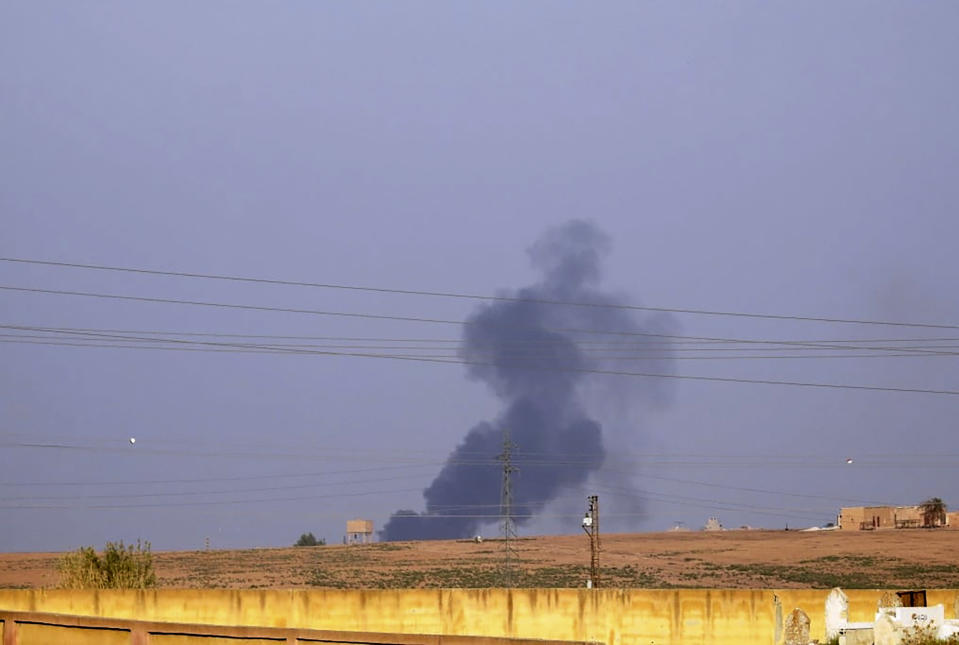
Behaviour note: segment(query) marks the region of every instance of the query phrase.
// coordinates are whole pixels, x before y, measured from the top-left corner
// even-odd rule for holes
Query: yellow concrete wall
[[[178,634],[173,634],[167,635],[151,635],[149,639],[150,645],[277,645],[278,641],[274,640],[269,640],[249,638],[226,638],[202,636],[193,636]],[[25,642],[24,645],[30,645]]]
[[[31,624],[20,624],[18,628],[18,638],[20,645],[130,645],[130,633],[126,631],[78,628],[71,627]]]
[[[811,617],[811,638],[824,638],[823,613],[828,590],[597,589],[322,590],[170,590],[138,591],[0,590],[0,609],[47,612],[173,622],[290,627],[357,631],[500,636],[605,642],[611,645],[740,645],[744,643],[773,644],[777,628],[776,598],[780,602],[782,618],[798,606]],[[850,603],[850,621],[873,621],[881,590],[847,590]],[[929,590],[929,604],[944,604],[947,619],[955,617],[959,590]]]

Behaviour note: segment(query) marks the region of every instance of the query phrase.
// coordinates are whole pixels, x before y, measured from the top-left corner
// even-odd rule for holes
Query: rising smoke
[[[619,305],[619,299],[598,290],[601,257],[609,250],[609,239],[590,222],[572,221],[548,232],[528,250],[533,266],[544,273],[541,282],[508,295],[514,299],[483,305],[468,319],[459,351],[471,377],[486,383],[505,406],[495,421],[482,421],[471,429],[425,492],[426,512],[403,510],[394,513],[379,534],[385,540],[462,538],[472,536],[498,512],[504,468],[495,458],[503,452],[504,428],[514,446],[512,461],[519,470],[512,486],[516,524],[522,525],[559,494],[582,487],[605,460],[602,426],[585,411],[581,387],[591,375],[584,371],[602,366],[603,357],[630,343],[649,341],[641,337],[595,334],[603,331],[629,334],[646,331],[628,310],[598,306],[568,306],[556,301]],[[637,388],[647,387],[642,380],[635,383]],[[660,332],[661,322],[652,324]]]

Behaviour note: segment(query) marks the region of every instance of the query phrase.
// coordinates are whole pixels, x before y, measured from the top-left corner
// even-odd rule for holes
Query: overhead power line
[[[321,476],[397,469],[433,467],[445,464],[486,467],[498,471],[500,462],[484,453],[476,453],[460,458],[415,457],[411,454],[392,450],[381,453],[344,455],[340,452],[313,451],[306,447],[295,453],[275,451],[277,447],[229,452],[192,448],[151,449],[137,445],[135,454],[128,445],[122,448],[104,447],[101,443],[66,442],[40,439],[25,440],[0,439],[0,447],[82,451],[103,454],[123,454],[127,458],[134,454],[151,457],[255,457],[261,461],[270,458],[297,458],[341,462],[348,458],[360,462],[377,462],[385,464],[375,469],[358,469],[266,476],[118,482],[70,482],[30,483],[0,482],[0,486],[49,485],[100,485],[178,483]],[[569,467],[578,470],[592,470],[602,467],[604,471],[641,476],[650,468],[693,468],[699,470],[714,468],[742,470],[836,468],[849,469],[848,463],[835,455],[705,455],[689,454],[633,455],[619,452],[614,456],[553,453],[524,453],[517,450],[514,461],[528,469]],[[959,468],[959,454],[930,454],[857,455],[856,468]],[[712,486],[707,482],[661,478],[667,481]],[[191,445],[195,442],[180,441],[176,445]],[[786,493],[756,489],[752,492]]]
[[[325,493],[306,496],[232,499],[193,501],[166,501],[130,504],[97,502],[84,504],[82,500],[123,500],[133,498],[175,496],[197,496],[222,494],[232,491],[191,491],[179,493],[123,494],[107,495],[82,495],[8,498],[3,502],[16,502],[8,506],[0,506],[6,509],[56,509],[71,508],[104,509],[210,506],[226,506],[372,495],[393,492],[411,492],[417,488],[391,491],[363,491],[347,493]],[[753,504],[667,493],[645,489],[632,489],[616,487],[599,487],[608,493],[649,501],[663,501],[676,505],[745,511],[763,514],[796,516],[806,514],[822,514],[811,509],[778,506],[772,507]],[[415,517],[422,519],[430,517],[467,518],[488,519],[492,522],[503,517],[495,512],[497,504],[464,504],[460,505],[446,505]],[[527,500],[516,504],[519,508],[527,510],[511,515],[518,519],[561,517],[575,517],[574,515],[543,513],[536,510],[552,502],[573,496],[565,495],[556,498]],[[231,492],[262,492],[298,488],[293,486],[244,490]],[[613,513],[608,516],[629,517],[642,515],[633,513]],[[71,501],[71,506],[56,505],[55,501]],[[383,480],[374,478],[370,483]]]
[[[130,341],[126,343],[98,341],[94,339],[82,339],[58,337],[45,338],[0,334],[0,343],[7,344],[100,348],[246,354],[285,354],[298,348],[303,350],[344,348],[350,350],[351,346],[319,345],[277,345],[269,349],[247,348],[226,349],[148,344],[150,341],[138,342]],[[593,360],[610,361],[660,361],[665,360],[688,361],[710,361],[838,359],[938,358],[959,356],[959,352],[933,352],[830,354],[794,354],[675,356],[667,354],[625,355],[602,355],[584,352],[584,356]],[[426,348],[429,353],[412,354],[406,353],[389,353],[390,358],[438,358],[455,359],[459,357],[458,353],[437,354],[435,349]],[[525,352],[515,352],[514,359],[551,359],[550,355]],[[401,351],[396,348],[381,346],[371,346],[364,348],[394,352]]]
[[[328,350],[311,350],[283,348],[266,345],[247,345],[206,341],[180,341],[166,338],[165,342],[253,350],[271,350],[277,353],[296,355],[308,355],[382,359],[440,364],[449,364],[518,369],[525,369],[537,371],[553,371],[618,376],[748,384],[774,385],[826,389],[841,389],[850,390],[929,394],[959,396],[959,391],[921,388],[825,383],[696,375],[687,375],[619,370],[582,368],[559,365],[540,365],[515,361],[494,362],[444,358],[425,357],[365,352],[339,352]],[[117,346],[129,349],[144,349],[136,346]],[[150,339],[133,338],[138,341]]]
[[[82,486],[111,486],[173,484],[206,483],[215,482],[242,481],[319,477],[341,474],[353,474],[367,472],[381,472],[385,470],[390,470],[416,468],[437,465],[433,463],[426,464],[411,464],[392,466],[380,466],[369,468],[329,471],[302,473],[282,473],[262,475],[168,479],[138,480],[105,480],[83,481],[63,481],[57,482],[41,481],[19,482],[0,482],[0,486],[21,487],[37,487],[44,486],[48,487],[63,486],[75,487]],[[325,482],[317,482],[317,486],[325,485]]]
[[[4,262],[151,275],[262,284],[383,293],[488,301],[523,302],[540,304],[629,310],[698,315],[847,324],[942,329],[959,329],[959,325],[952,324],[920,323],[781,314],[770,314],[689,308],[661,307],[614,303],[587,302],[486,295],[439,291],[406,289],[262,278],[231,275],[178,271],[77,263],[22,258],[0,257],[0,261]]]
[[[601,486],[595,488],[604,494],[627,498],[640,499],[647,502],[663,502],[673,506],[706,508],[712,510],[723,510],[737,512],[746,512],[763,515],[783,517],[801,517],[818,519],[830,515],[833,509],[794,509],[779,507],[766,507],[712,499],[707,499],[644,491],[638,492]]]
[[[709,341],[682,341],[676,337],[667,341],[575,341],[577,349],[582,355],[602,360],[677,359],[693,359],[714,358],[708,354],[728,354],[734,352],[750,352],[747,356],[719,356],[715,358],[797,358],[820,357],[834,358],[952,356],[959,355],[959,344],[896,345],[828,344],[794,341],[762,341],[750,339],[725,339]],[[14,333],[0,333],[0,337],[17,341],[43,340],[48,341],[91,341],[105,339],[143,343],[190,342],[195,338],[321,339],[325,338],[266,335],[206,334],[145,331],[140,332],[105,329],[82,329],[0,324],[0,330],[7,330]],[[456,341],[366,338],[369,344],[337,343],[333,344],[270,342],[267,346],[273,350],[294,348],[313,349],[368,349],[393,351],[437,352],[453,352],[456,348],[449,343]],[[552,358],[554,346],[568,347],[568,341],[534,342],[506,341],[501,347],[520,358]],[[808,355],[799,356],[777,353],[787,350],[794,352],[800,351]],[[822,352],[837,351],[855,351],[859,354],[826,354]],[[704,353],[708,356],[687,356],[694,353]],[[329,340],[344,340],[336,337],[325,337]],[[137,334],[136,340],[129,334]]]
[[[55,295],[63,295],[113,300],[222,308],[234,310],[249,310],[303,314],[360,319],[387,320],[409,322],[466,326],[474,324],[470,321],[352,312],[306,309],[258,305],[177,299],[102,293],[20,287],[9,285],[0,285],[0,290]],[[561,328],[546,330],[563,333],[604,335],[628,338],[650,338],[694,340],[708,342],[729,342],[765,346],[773,343],[786,347],[820,348],[825,349],[847,349],[842,345],[830,345],[800,341],[778,341],[673,335],[648,332]],[[875,347],[859,345],[856,349],[883,351],[902,350],[902,348]],[[910,352],[933,355],[942,355],[940,351],[917,348],[909,348]],[[276,345],[271,345],[268,351],[280,351]],[[523,339],[517,338],[517,342]]]
[[[6,285],[0,285],[0,290],[55,295],[65,295],[103,299],[164,304],[174,304],[231,309],[305,314],[325,316],[412,322],[455,325],[463,325],[464,321],[416,317],[319,310],[217,302],[162,298],[64,290],[18,287]],[[614,332],[596,332],[600,333],[616,333]]]
[[[310,483],[250,488],[210,490],[196,490],[169,492],[126,493],[64,495],[26,496],[4,496],[4,501],[80,500],[85,499],[123,499],[173,497],[188,497],[224,495],[234,495],[242,493],[253,493],[279,491],[283,490],[326,489],[337,486],[352,486],[375,482],[422,479],[423,475],[414,473],[410,474],[360,480],[315,482]]]
[[[952,352],[939,352],[932,354],[914,352],[893,354],[854,354],[800,355],[768,355],[684,356],[651,355],[643,356],[588,356],[595,359],[613,361],[644,361],[649,360],[660,361],[665,359],[688,361],[770,360],[835,359],[916,358],[947,357],[959,355]],[[250,348],[246,349],[226,349],[194,348],[183,346],[164,346],[140,344],[128,344],[55,340],[14,340],[7,338],[0,338],[0,344],[36,345],[87,348],[126,349],[212,353],[249,354],[263,354],[274,355],[291,353],[281,346],[271,350]],[[419,357],[456,358],[457,354],[440,355],[432,354],[421,355],[399,354],[391,354],[383,358],[407,358],[414,359]],[[518,356],[518,358],[537,358],[537,356]]]
[[[94,328],[45,325],[15,324],[0,324],[0,328],[11,329],[26,329],[42,331],[80,333],[84,332],[191,337],[243,338],[351,342],[376,342],[458,344],[462,342],[461,338],[430,338],[310,335],[278,334],[262,334],[145,329]],[[619,347],[648,347],[653,346],[672,347],[676,345],[725,345],[748,344],[787,345],[800,344],[814,347],[834,345],[873,343],[952,343],[959,342],[959,337],[880,338],[828,339],[764,339],[710,338],[685,335],[648,334],[653,337],[665,339],[660,341],[634,340],[577,340],[577,346]],[[554,346],[561,341],[543,339],[516,341],[523,346]],[[906,348],[889,347],[889,350]]]
[[[624,332],[639,338],[628,340],[574,340],[580,351],[644,351],[648,349],[668,349],[669,353],[690,352],[727,352],[740,351],[759,352],[789,349],[808,351],[840,350],[845,351],[908,352],[933,356],[953,354],[942,350],[959,349],[959,345],[864,345],[864,343],[956,342],[958,338],[892,339],[801,340],[709,337],[638,332]],[[0,328],[18,332],[33,331],[49,335],[54,333],[67,334],[76,338],[87,336],[114,338],[116,334],[125,335],[149,336],[147,340],[161,342],[165,340],[157,336],[287,340],[310,340],[377,343],[374,347],[348,346],[357,349],[442,349],[452,350],[451,345],[462,343],[460,339],[313,336],[162,331],[158,330],[136,330],[39,326],[19,324],[0,324]],[[504,348],[513,347],[527,352],[559,345],[566,346],[569,340],[519,339],[506,339],[501,343]],[[586,333],[617,333],[604,330],[552,330],[557,331],[580,331]],[[406,347],[384,347],[384,343],[413,343]],[[456,324],[471,325],[470,321],[449,321]],[[433,348],[424,343],[436,343]],[[270,342],[272,348],[280,345]]]
[[[357,349],[380,350],[395,358],[437,358],[456,359],[461,355],[446,348],[393,347],[384,345],[359,346],[355,345],[283,344],[271,344],[269,348],[250,345],[246,347],[226,348],[192,347],[193,341],[171,346],[167,337],[139,341],[127,340],[111,342],[102,339],[67,336],[45,336],[18,334],[0,334],[0,343],[9,344],[125,349],[251,354],[280,354],[301,351],[338,349]],[[600,353],[596,350],[581,350],[581,355],[592,360],[603,361],[661,361],[665,360],[686,361],[798,360],[809,359],[941,358],[959,356],[959,352],[947,351],[926,352],[908,351],[903,352],[837,353],[819,354],[808,351],[815,348],[796,348],[808,350],[802,354],[769,353],[775,350],[756,350],[747,348],[742,351],[764,351],[768,353],[746,355],[733,354],[721,355],[684,355],[676,356],[669,353],[628,353],[624,354]],[[549,360],[555,357],[547,353],[534,351],[516,350],[510,353],[513,358],[519,360]]]
[[[396,493],[417,492],[422,491],[418,487],[408,489],[400,489],[354,492],[340,492],[332,494],[313,495],[277,498],[265,498],[211,501],[138,503],[134,504],[95,504],[91,505],[73,504],[68,506],[42,505],[20,505],[0,506],[1,509],[120,509],[166,507],[183,507],[229,505],[238,505],[260,503],[271,503],[347,497],[355,497],[371,495],[383,495]]]
[[[836,389],[909,393],[917,393],[959,396],[959,391],[919,388],[809,382],[696,375],[688,375],[591,368],[582,368],[560,365],[540,365],[514,361],[493,362],[458,359],[410,356],[356,351],[342,352],[327,350],[309,350],[277,347],[271,345],[227,343],[211,341],[190,341],[164,338],[163,342],[218,347],[265,350],[271,350],[285,354],[369,358],[441,364],[452,364],[500,368],[523,369],[538,371],[553,371],[618,376],[748,384],[774,385],[826,389]],[[155,339],[139,337],[129,337],[124,340],[142,341]]]
[[[764,489],[729,485],[712,482],[707,482],[662,476],[633,471],[631,475],[639,477],[706,487],[711,488],[719,488],[768,495],[783,496],[840,502],[866,506],[871,505],[882,506],[883,502],[853,498],[798,493],[785,491]]]

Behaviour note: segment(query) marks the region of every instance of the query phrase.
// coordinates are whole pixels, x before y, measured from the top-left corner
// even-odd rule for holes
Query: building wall
[[[346,524],[346,533],[368,533],[372,534],[373,530],[373,524],[372,520],[354,519],[356,520],[348,520]]]
[[[896,519],[899,520],[908,520],[913,522],[917,522],[920,526],[923,525],[924,517],[922,512],[918,506],[908,506],[906,507],[896,507],[895,511]]]
[[[320,590],[171,590],[137,591],[0,590],[0,609],[220,625],[250,625],[399,633],[498,636],[603,642],[612,645],[660,645],[772,643],[782,631],[782,618],[798,606],[811,617],[811,638],[824,639],[823,613],[828,590],[586,589]],[[881,590],[848,590],[850,621],[873,621]],[[928,603],[945,605],[946,618],[954,618],[959,604],[959,590],[929,590]]]
[[[860,524],[864,519],[865,515],[865,511],[864,507],[845,507],[840,509],[839,519],[838,523],[841,530],[859,530]]]
[[[908,521],[922,526],[923,520],[923,514],[918,506],[874,506],[870,507],[842,507],[839,516],[839,525],[841,530],[860,530],[863,523],[876,529],[896,528],[897,522]]]
[[[877,507],[845,507],[840,510],[840,528],[844,530],[859,530],[864,523],[875,528],[895,528],[895,507],[883,506]]]

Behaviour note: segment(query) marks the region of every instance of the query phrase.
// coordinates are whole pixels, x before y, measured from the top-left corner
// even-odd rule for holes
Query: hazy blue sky
[[[662,3],[642,2],[29,2],[0,4],[0,256],[403,289],[494,295],[540,280],[525,251],[545,232],[572,219],[588,220],[610,237],[600,288],[630,303],[660,307],[958,325],[959,90],[956,83],[958,5],[953,2]],[[58,550],[115,539],[150,539],[156,549],[222,547],[289,544],[305,530],[338,542],[352,516],[384,522],[396,508],[424,510],[422,492],[470,428],[500,415],[501,402],[462,365],[351,357],[81,347],[26,343],[64,334],[0,329],[0,550]],[[587,409],[602,422],[610,458],[588,481],[547,506],[523,532],[577,532],[587,493],[600,494],[605,530],[663,530],[679,520],[694,528],[716,515],[726,526],[806,526],[830,521],[844,500],[913,503],[934,494],[959,507],[958,396],[592,375],[580,387]],[[672,345],[674,374],[959,391],[959,330],[789,321],[678,314],[659,319],[674,335],[788,341],[882,339],[865,347],[921,346],[927,354],[878,358],[880,350],[816,348]],[[456,341],[463,330],[449,325],[113,300],[0,290],[0,324],[9,326],[361,338]],[[152,276],[0,262],[1,286],[464,321],[481,305],[470,300]],[[620,350],[616,369],[643,372],[649,365]],[[383,345],[369,341],[258,340],[264,342]]]

